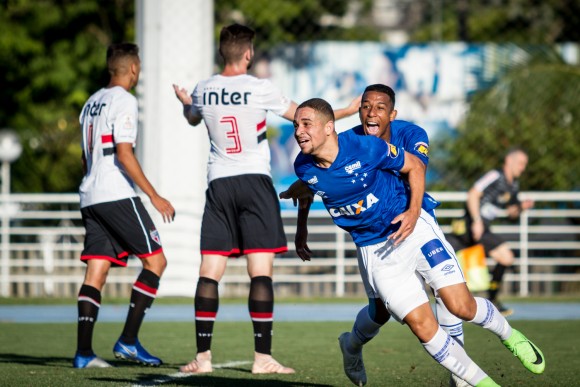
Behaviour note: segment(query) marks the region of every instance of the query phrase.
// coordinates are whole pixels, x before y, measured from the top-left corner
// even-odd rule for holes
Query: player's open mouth
[[[379,124],[374,122],[366,122],[365,129],[366,133],[369,134],[373,135],[379,132]]]

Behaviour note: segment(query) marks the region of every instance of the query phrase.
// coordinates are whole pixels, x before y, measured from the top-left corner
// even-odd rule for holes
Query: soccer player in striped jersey
[[[467,288],[463,275],[452,248],[446,240],[433,215],[421,208],[424,191],[424,166],[414,155],[372,136],[358,136],[352,130],[336,135],[332,109],[326,101],[315,98],[302,103],[296,110],[294,122],[296,140],[301,150],[294,163],[295,171],[299,179],[306,183],[311,191],[320,196],[335,224],[350,233],[356,245],[360,271],[366,289],[381,299],[391,315],[399,321],[408,325],[430,355],[443,366],[473,386],[498,386],[487,374],[469,358],[462,346],[438,325],[428,301],[420,276],[438,293],[448,309],[463,320],[472,322],[496,334],[507,348],[533,373],[543,373],[545,361],[541,351],[522,334],[512,327],[489,300],[473,296]],[[342,352],[362,363],[362,352],[353,348],[349,332],[338,338]],[[384,173],[387,169],[407,174],[410,190],[406,190],[394,174]],[[354,384],[363,385],[367,381],[354,372],[346,373]],[[404,222],[405,218],[419,212],[414,229]]]
[[[92,95],[85,104],[80,115],[80,123],[82,131],[82,158],[85,175],[79,189],[82,218],[86,233],[81,260],[87,264],[84,280],[78,294],[78,342],[73,364],[75,368],[111,367],[109,363],[96,356],[92,347],[92,336],[101,303],[101,293],[111,267],[126,267],[129,255],[135,255],[141,260],[143,268],[133,286],[128,314],[121,336],[114,346],[113,351],[116,357],[151,366],[159,366],[163,361],[145,351],[138,339],[138,333],[145,314],[154,301],[166,263],[158,231],[134,189],[135,184],[148,196],[156,210],[160,212],[165,222],[172,222],[175,212],[172,204],[158,194],[143,172],[133,150],[136,142],[138,130],[137,100],[129,91],[135,87],[139,79],[140,63],[138,47],[130,42],[110,45],[107,51],[107,65],[110,75],[109,84]]]
[[[280,207],[272,181],[270,170],[270,153],[267,137],[266,117],[268,110],[288,120],[293,120],[296,103],[285,97],[270,80],[257,78],[246,74],[254,58],[253,39],[255,34],[252,29],[236,23],[221,29],[219,52],[225,63],[222,72],[198,83],[191,95],[177,85],[173,85],[177,97],[183,105],[184,116],[192,126],[196,126],[203,121],[207,127],[211,145],[208,166],[208,186],[201,230],[201,250],[202,258],[195,298],[196,334],[197,354],[193,360],[179,369],[183,372],[204,373],[213,371],[211,359],[211,341],[219,304],[218,285],[225,271],[228,258],[246,255],[250,286],[248,305],[254,331],[254,360],[252,374],[295,373],[293,369],[282,365],[271,356],[274,297],[272,280],[274,254],[287,252],[287,244],[280,213]],[[335,111],[338,118],[356,113],[361,99],[357,98],[346,108]]]
[[[505,306],[497,299],[504,273],[508,267],[512,267],[514,260],[514,255],[507,243],[502,237],[492,232],[490,228],[492,221],[499,215],[502,210],[506,211],[509,218],[517,219],[521,212],[532,207],[534,203],[530,200],[519,201],[518,197],[519,189],[519,178],[525,170],[528,162],[528,155],[521,148],[511,148],[505,155],[502,168],[489,171],[477,180],[468,192],[464,219],[465,223],[465,233],[459,236],[460,241],[466,246],[471,246],[477,243],[481,243],[485,250],[486,256],[490,257],[497,263],[491,273],[492,275],[488,297],[496,306],[504,316],[512,315],[513,311]]]

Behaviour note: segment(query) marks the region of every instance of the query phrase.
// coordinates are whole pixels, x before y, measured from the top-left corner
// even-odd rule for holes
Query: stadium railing
[[[45,296],[66,297],[75,296],[84,274],[84,265],[78,258],[82,250],[84,230],[80,218],[77,194],[13,194],[0,198],[1,227],[0,262],[0,297],[40,297]],[[517,222],[502,221],[492,227],[494,231],[504,236],[516,254],[514,269],[506,274],[503,292],[521,296],[575,292],[580,291],[580,192],[523,192],[521,196],[532,199],[537,203],[533,209],[523,212]],[[277,296],[305,296],[336,297],[364,295],[358,272],[355,247],[348,234],[333,225],[325,210],[312,210],[309,222],[309,246],[315,255],[311,262],[302,262],[295,253],[293,243],[296,218],[296,211],[286,210],[283,215],[290,250],[275,261],[275,281]],[[444,232],[450,232],[450,221],[463,215],[463,206],[466,196],[465,192],[432,192],[433,196],[442,203],[436,214]],[[230,260],[220,287],[223,295],[247,295],[248,279],[245,260]],[[128,265],[136,270],[112,271],[107,282],[106,295],[128,296],[140,263],[134,258]],[[192,278],[183,278],[191,285]],[[494,263],[488,258],[489,267]]]

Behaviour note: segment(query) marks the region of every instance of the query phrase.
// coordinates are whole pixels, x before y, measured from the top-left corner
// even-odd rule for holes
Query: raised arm
[[[197,115],[193,114],[191,107],[193,102],[191,96],[185,88],[181,88],[177,85],[173,84],[174,91],[176,96],[183,106],[183,114],[186,119],[190,125],[195,126],[199,124],[202,119],[201,115]]]
[[[347,107],[342,108],[334,110],[335,120],[338,120],[352,115],[358,113],[361,101],[362,95],[360,95],[353,99]],[[290,106],[287,111],[283,116],[285,118],[293,122],[296,109],[298,105],[292,101]]]

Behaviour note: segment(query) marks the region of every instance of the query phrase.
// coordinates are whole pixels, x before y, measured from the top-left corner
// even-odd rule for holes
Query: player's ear
[[[396,119],[397,113],[398,113],[396,109],[393,109],[390,115],[390,121],[392,121]]]
[[[334,121],[330,120],[325,125],[325,133],[327,136],[332,134],[335,131],[334,126]]]

